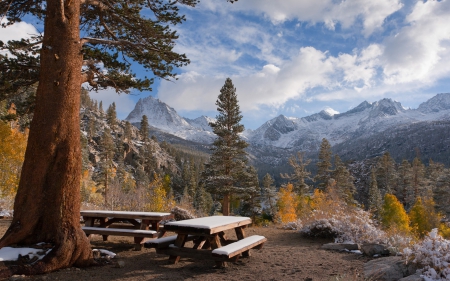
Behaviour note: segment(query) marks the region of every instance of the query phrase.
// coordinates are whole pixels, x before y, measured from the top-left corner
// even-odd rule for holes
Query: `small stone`
[[[117,261],[117,262],[114,267],[119,268],[123,268],[125,266],[125,262],[123,261]]]

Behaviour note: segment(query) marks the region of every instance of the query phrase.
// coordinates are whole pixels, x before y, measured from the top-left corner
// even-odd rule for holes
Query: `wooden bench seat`
[[[83,226],[82,229],[87,235],[94,234],[104,235],[125,236],[139,237],[148,238],[154,238],[158,236],[158,232],[153,230],[128,229],[113,228],[91,227]]]
[[[175,235],[171,236],[163,237],[147,241],[144,243],[144,247],[147,248],[151,248],[160,249],[167,248],[176,241],[177,237],[177,235]],[[196,236],[192,235],[188,235],[186,242],[187,241],[192,241]]]
[[[212,253],[214,259],[220,261],[225,261],[229,260],[233,258],[237,259],[241,253],[247,252],[251,249],[255,248],[260,249],[267,240],[264,236],[257,235],[253,235],[237,241],[220,248],[213,250]]]

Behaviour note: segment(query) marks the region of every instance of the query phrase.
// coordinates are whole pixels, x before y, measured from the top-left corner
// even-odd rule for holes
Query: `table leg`
[[[222,246],[221,243],[220,238],[218,234],[215,234],[209,237],[209,241],[211,245],[211,249],[213,250],[221,247]],[[222,261],[217,261],[215,262],[217,267],[225,267],[227,266],[226,262]]]
[[[186,234],[178,234],[177,238],[174,244],[176,247],[183,248],[184,246],[188,235]],[[170,255],[169,257],[169,261],[173,262],[175,265],[180,260],[180,256],[176,256]]]
[[[108,218],[99,218],[100,226],[98,227],[105,227],[107,226]],[[108,235],[102,235],[103,239],[103,241],[108,241]]]
[[[236,235],[238,240],[244,239],[246,237],[244,229],[244,227],[236,227],[235,229]],[[242,256],[249,257],[250,255],[250,254],[249,250],[242,252]]]

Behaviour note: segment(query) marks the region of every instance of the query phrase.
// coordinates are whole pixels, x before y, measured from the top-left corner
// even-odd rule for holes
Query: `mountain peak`
[[[450,109],[450,93],[440,93],[433,97],[427,101],[419,105],[418,110],[419,111],[423,113],[440,112],[438,111],[446,110]]]

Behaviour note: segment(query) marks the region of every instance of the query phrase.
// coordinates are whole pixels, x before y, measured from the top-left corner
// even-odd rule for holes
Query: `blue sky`
[[[246,128],[255,129],[268,120],[282,114],[293,117],[303,117],[329,107],[339,112],[347,111],[365,100],[371,102],[386,98],[397,100],[404,106],[414,108],[437,93],[450,92],[450,0],[435,1],[367,0],[281,0],[240,0],[232,5],[224,0],[203,0],[194,8],[182,8],[188,20],[176,28],[180,37],[175,50],[186,54],[191,61],[190,65],[178,70],[179,79],[175,81],[157,81],[151,93],[134,92],[130,95],[118,95],[111,91],[93,93],[92,97],[103,101],[105,108],[110,102],[116,101],[119,117],[125,118],[139,98],[153,95],[175,108],[181,116],[193,118],[203,115],[214,117],[216,113],[215,101],[226,78],[230,77],[235,85]],[[33,27],[28,23],[0,30],[0,41],[12,36],[32,33]],[[147,75],[138,71],[138,75]]]

